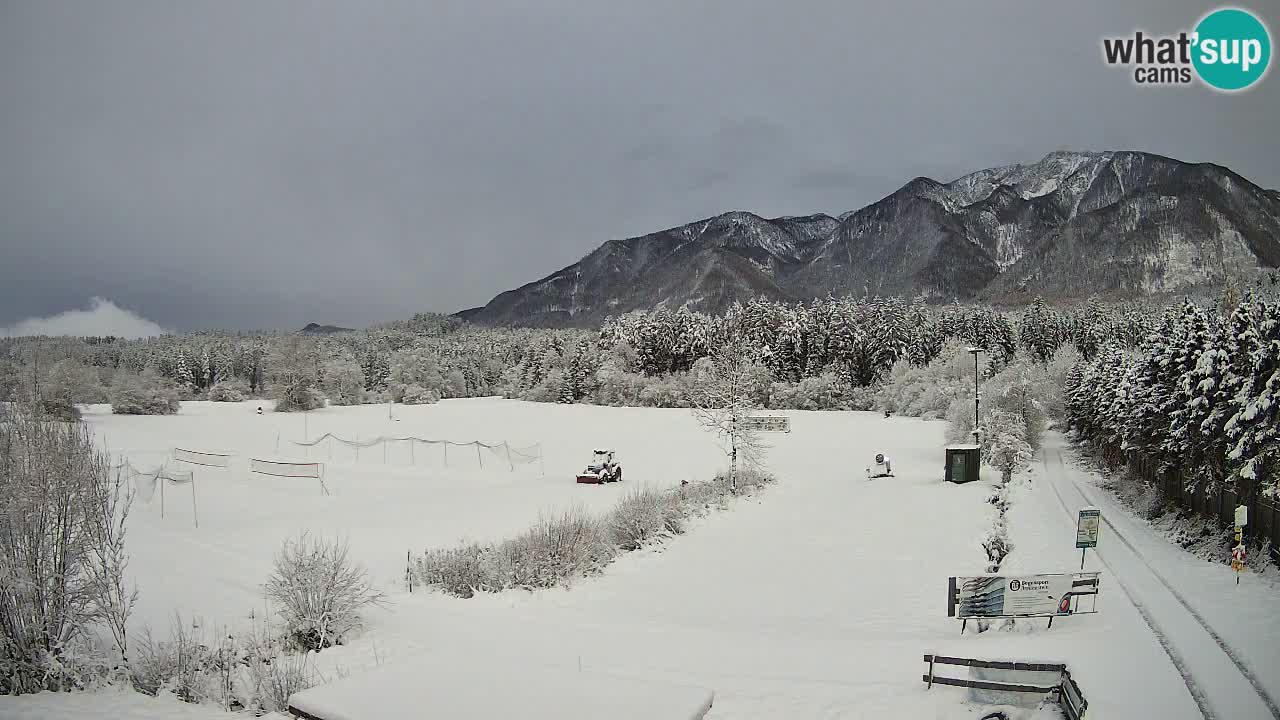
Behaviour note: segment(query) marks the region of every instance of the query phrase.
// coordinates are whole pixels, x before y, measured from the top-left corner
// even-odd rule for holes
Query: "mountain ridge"
[[[757,294],[783,301],[805,301],[830,294],[922,295],[932,301],[1022,302],[1038,294],[1053,299],[1075,299],[1094,294],[1132,297],[1212,285],[1237,270],[1280,267],[1280,191],[1264,189],[1219,164],[1182,162],[1165,156],[1133,151],[1078,152],[1057,150],[1032,163],[976,170],[945,184],[922,175],[865,207],[832,216],[824,213],[768,218],[740,209],[641,236],[606,241],[574,264],[496,296],[484,306],[458,312],[455,316],[480,324],[586,326],[629,310],[684,306],[714,313]]]

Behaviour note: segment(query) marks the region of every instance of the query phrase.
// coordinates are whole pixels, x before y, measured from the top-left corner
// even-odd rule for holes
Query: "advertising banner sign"
[[[988,618],[1068,615],[1082,612],[1073,608],[1072,597],[1098,594],[1099,572],[1005,576],[992,575],[951,578],[948,615],[957,618]]]

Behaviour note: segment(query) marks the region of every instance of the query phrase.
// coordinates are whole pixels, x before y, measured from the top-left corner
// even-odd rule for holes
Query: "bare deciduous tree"
[[[747,346],[740,342],[730,342],[711,357],[701,359],[694,365],[691,398],[694,416],[703,428],[716,434],[725,444],[725,449],[730,461],[730,488],[736,492],[740,464],[756,470],[761,466],[767,446],[746,420],[759,405],[756,400],[762,383],[768,384],[769,372],[753,361]]]
[[[112,472],[108,456],[96,449],[85,425],[51,421],[34,407],[0,409],[0,692],[14,693],[63,688],[77,682],[77,669],[71,661],[79,644],[92,641],[92,626],[107,625],[123,658],[126,648],[124,630],[137,593],[124,587],[123,573],[128,560],[124,547],[125,523],[132,499],[121,474]]]

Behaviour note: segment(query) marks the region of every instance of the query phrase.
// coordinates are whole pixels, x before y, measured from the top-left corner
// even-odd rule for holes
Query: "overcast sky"
[[[1127,71],[1102,64],[1102,36],[1189,29],[1211,5],[1165,0],[1078,3],[994,2],[520,1],[401,2],[0,0],[0,328],[109,300],[169,329],[298,327],[310,321],[359,326],[427,311],[455,312],[569,264],[608,239],[642,234],[739,208],[767,215],[845,212],[877,200],[919,174],[947,181],[974,169],[1035,160],[1054,149],[1134,149],[1223,164],[1265,187],[1280,187],[1280,79],[1275,72],[1248,93],[1224,96],[1202,87],[1137,89]],[[1280,14],[1272,4],[1264,16],[1276,36]]]

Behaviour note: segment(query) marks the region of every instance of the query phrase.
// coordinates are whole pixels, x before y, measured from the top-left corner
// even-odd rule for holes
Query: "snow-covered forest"
[[[1130,453],[1140,453],[1166,471],[1179,471],[1189,488],[1208,493],[1224,486],[1245,498],[1256,492],[1269,497],[1277,495],[1277,460],[1280,455],[1280,304],[1248,294],[1240,300],[1230,299],[1217,308],[1204,308],[1188,302],[1153,319],[1151,331],[1136,349],[1109,345],[1071,370],[1064,389],[1070,423],[1107,461],[1118,462]]]
[[[773,407],[849,408],[866,404],[866,390],[884,382],[897,362],[925,367],[953,337],[988,350],[987,373],[993,373],[1019,356],[1045,361],[1064,343],[1074,344],[1089,358],[1104,344],[1134,345],[1146,334],[1150,312],[1137,306],[1106,306],[1097,302],[1061,313],[1038,303],[1024,312],[1004,313],[977,307],[936,308],[896,299],[832,299],[799,306],[756,300],[716,317],[680,310],[659,310],[610,318],[599,331],[477,328],[434,314],[360,331],[326,336],[205,332],[140,340],[108,338],[21,338],[0,341],[0,397],[14,397],[43,383],[58,385],[60,395],[75,402],[104,402],[120,376],[154,375],[184,399],[280,398],[313,391],[335,405],[390,401],[421,404],[442,398],[496,395],[539,401],[658,406],[686,406],[681,379],[716,348],[737,339],[753,350],[759,370],[761,404]]]
[[[324,404],[431,403],[443,398],[497,395],[533,401],[689,408],[697,366],[727,344],[748,348],[754,373],[750,400],[759,408],[884,410],[904,414],[951,418],[960,439],[972,429],[972,359],[965,348],[981,347],[982,394],[997,398],[1022,388],[1042,419],[1023,418],[1029,426],[1065,420],[1107,460],[1119,463],[1131,450],[1186,472],[1189,481],[1236,484],[1261,478],[1260,491],[1276,493],[1270,470],[1275,465],[1280,352],[1280,305],[1274,299],[1231,291],[1222,302],[1168,306],[1104,303],[1095,299],[1072,307],[1051,307],[1042,301],[1012,312],[977,306],[937,306],[894,298],[830,298],[805,305],[753,300],[718,317],[668,308],[611,318],[598,330],[483,328],[431,313],[355,332],[321,335],[204,332],[139,340],[108,338],[19,338],[0,341],[0,400],[39,395],[50,409],[72,414],[76,403],[111,402],[116,412],[165,413],[177,410],[177,399],[237,400],[261,396],[277,400],[277,410],[306,409]],[[1037,432],[1030,426],[1021,433],[1034,448]],[[1002,409],[999,402],[985,402],[984,411]]]

